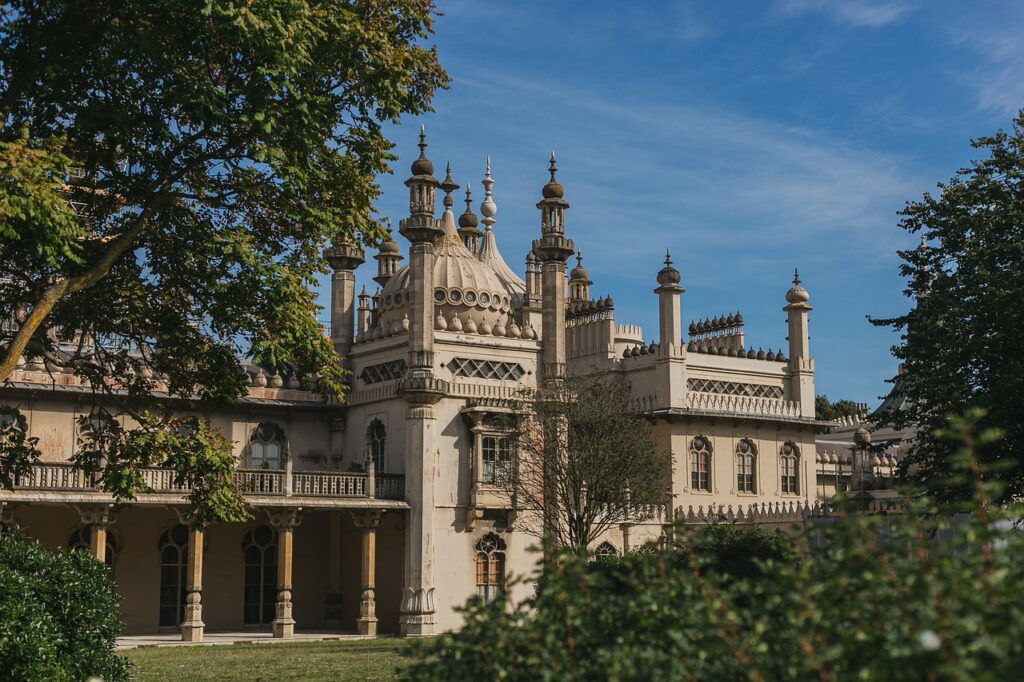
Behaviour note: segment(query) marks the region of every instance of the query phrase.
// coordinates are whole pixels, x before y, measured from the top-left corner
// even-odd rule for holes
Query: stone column
[[[331,338],[336,352],[341,355],[346,366],[350,365],[348,358],[354,338],[354,317],[356,300],[354,270],[365,261],[364,250],[350,240],[346,240],[327,249],[325,255],[333,271],[331,283]]]
[[[100,563],[105,563],[108,531],[110,526],[115,522],[116,518],[111,505],[97,505],[78,509],[82,523],[90,527],[90,552]]]
[[[359,635],[374,637],[377,633],[378,621],[375,610],[376,534],[382,511],[375,511],[353,512],[354,524],[362,530],[360,615],[357,621],[357,630]]]
[[[277,587],[278,591],[275,614],[272,624],[273,638],[293,639],[295,622],[292,616],[292,581],[293,535],[294,529],[301,521],[301,509],[280,509],[271,513],[271,522],[278,532],[278,566]]]
[[[793,282],[794,286],[787,291],[786,296],[787,305],[783,309],[787,312],[788,328],[789,354],[788,368],[790,373],[790,399],[799,403],[801,408],[801,416],[811,418],[815,416],[814,371],[814,361],[809,352],[809,339],[808,316],[812,308],[808,303],[809,293],[802,286],[798,275],[795,271]]]
[[[181,633],[182,641],[191,642],[199,642],[203,640],[205,625],[202,619],[202,602],[201,604],[204,539],[203,531],[193,526],[189,532],[189,547],[186,586],[187,591],[185,613],[185,617],[181,627]]]

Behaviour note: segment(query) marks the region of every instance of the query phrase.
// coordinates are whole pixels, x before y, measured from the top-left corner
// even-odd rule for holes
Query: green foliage
[[[831,421],[840,417],[856,415],[861,411],[856,402],[844,399],[841,399],[834,402],[829,400],[828,396],[823,394],[815,396],[815,419],[822,421]]]
[[[5,531],[0,537],[0,677],[11,680],[78,681],[94,676],[113,682],[129,679],[129,663],[114,653],[115,642],[123,627],[118,610],[118,601],[107,567],[84,551],[50,551],[19,532]]]
[[[953,424],[967,453],[948,464],[968,479],[975,493],[972,515],[952,517],[924,501],[905,515],[841,515],[825,525],[810,524],[791,547],[768,532],[716,525],[682,538],[679,549],[650,555],[636,554],[595,566],[588,557],[566,551],[547,565],[535,597],[518,605],[472,601],[465,608],[466,622],[462,631],[441,637],[406,675],[413,680],[494,679],[521,680],[727,680],[742,679],[993,680],[1016,679],[1024,663],[1024,616],[1019,589],[1024,577],[1024,536],[1005,514],[996,513],[970,453],[977,432],[981,415],[971,414]],[[745,564],[736,560],[746,550],[754,556]]]
[[[343,393],[343,367],[317,319],[315,281],[327,268],[323,249],[344,239],[371,244],[383,235],[375,217],[376,179],[395,158],[381,126],[428,110],[434,92],[449,81],[428,41],[436,12],[431,0],[324,2],[317,0],[131,0],[127,1],[13,0],[0,11],[0,321],[0,382],[8,378],[20,355],[39,356],[87,381],[105,405],[115,405],[151,434],[120,439],[114,469],[105,474],[109,488],[129,499],[139,478],[130,471],[156,459],[180,466],[181,477],[203,481],[201,467],[220,460],[219,442],[198,459],[155,453],[151,415],[169,410],[169,396],[177,413],[198,413],[237,401],[248,388],[237,361],[246,356],[270,370],[292,371],[331,400]],[[24,456],[11,450],[2,459],[5,482]],[[229,487],[199,495],[234,507]]]
[[[950,500],[971,498],[970,487],[950,485],[946,462],[957,446],[939,435],[949,414],[961,414],[971,405],[987,410],[982,426],[1004,430],[1005,440],[980,446],[976,454],[985,475],[1005,481],[1001,500],[1024,493],[1024,460],[1018,455],[1024,446],[1024,357],[1019,348],[1020,329],[1024,328],[1024,110],[1015,119],[1012,130],[974,140],[972,146],[983,155],[945,184],[939,184],[939,197],[928,194],[904,208],[901,228],[922,238],[921,247],[901,252],[901,272],[908,280],[907,294],[914,306],[901,317],[872,321],[901,332],[901,343],[893,349],[905,369],[897,386],[904,400],[883,418],[899,427],[918,427],[917,437],[907,457],[901,461],[900,473],[909,482],[925,486],[935,497]]]

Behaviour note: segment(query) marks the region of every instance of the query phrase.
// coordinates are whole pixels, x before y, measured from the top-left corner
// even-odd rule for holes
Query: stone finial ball
[[[855,431],[853,438],[855,444],[859,447],[865,447],[871,444],[872,440],[870,432],[862,426]]]

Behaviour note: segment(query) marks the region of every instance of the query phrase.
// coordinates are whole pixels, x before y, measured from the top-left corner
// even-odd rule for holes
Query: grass
[[[134,663],[133,679],[141,681],[220,680],[243,680],[250,682],[277,680],[396,680],[396,669],[405,666],[412,660],[408,654],[420,645],[422,640],[392,639],[354,640],[268,644],[244,644],[201,646],[186,646],[132,649],[123,654]]]

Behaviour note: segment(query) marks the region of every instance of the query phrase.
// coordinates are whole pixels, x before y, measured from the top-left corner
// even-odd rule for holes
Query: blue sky
[[[1024,98],[1024,3],[879,0],[784,0],[753,2],[442,2],[434,40],[453,85],[436,96],[435,112],[388,131],[400,157],[393,175],[381,177],[380,212],[396,221],[407,213],[406,179],[420,122],[427,124],[430,156],[440,172],[449,160],[457,183],[472,182],[478,214],[485,155],[492,156],[499,246],[508,263],[520,273],[530,242],[539,233],[538,201],[550,149],[555,148],[568,202],[567,232],[582,250],[596,293],[613,295],[618,322],[641,324],[650,340],[657,334],[655,276],[668,246],[683,277],[684,321],[740,310],[746,320],[748,342],[756,347],[785,347],[784,298],[795,265],[812,297],[811,348],[817,362],[817,392],[876,404],[896,366],[889,350],[896,336],[866,323],[865,315],[888,316],[906,309],[895,251],[915,243],[897,227],[897,210],[970,162],[969,139],[1007,127]],[[370,259],[356,275],[369,288],[376,263]]]

